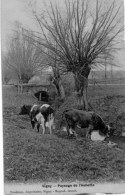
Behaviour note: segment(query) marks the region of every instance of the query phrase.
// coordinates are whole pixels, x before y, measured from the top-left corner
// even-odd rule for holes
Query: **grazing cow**
[[[39,91],[34,94],[34,95],[39,101],[43,101],[48,102],[50,98],[49,99],[49,94],[45,91]]]
[[[63,112],[62,119],[64,118],[65,120],[66,125],[67,129],[68,136],[72,135],[76,135],[75,131],[75,127],[83,128],[87,128],[86,138],[90,137],[92,131],[97,130],[99,130],[100,134],[102,134],[108,137],[112,135],[113,133],[112,128],[108,125],[106,125],[101,117],[94,112],[80,110],[74,109],[70,109]]]
[[[52,131],[52,129],[54,121],[54,111],[51,107],[51,106],[47,104],[43,104],[42,106],[36,105],[30,106],[32,105],[24,105],[21,109],[19,114],[21,115],[28,114],[30,117],[32,128],[34,129],[36,123],[37,125],[37,129],[39,133],[40,124],[41,125],[43,130],[43,135],[45,132],[46,127],[48,127],[51,135]]]

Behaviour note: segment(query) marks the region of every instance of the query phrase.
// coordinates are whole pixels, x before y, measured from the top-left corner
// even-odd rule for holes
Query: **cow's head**
[[[28,114],[27,106],[25,105],[23,105],[20,110],[19,115],[23,115]]]

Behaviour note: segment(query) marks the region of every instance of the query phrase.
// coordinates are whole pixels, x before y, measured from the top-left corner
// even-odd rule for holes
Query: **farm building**
[[[40,75],[35,75],[30,79],[28,83],[24,83],[18,84],[16,82],[15,86],[17,87],[17,93],[19,94],[24,93],[28,93],[33,94],[39,91],[51,91],[49,90],[54,89],[55,91],[54,86],[51,85],[49,81],[49,77],[50,75],[48,71],[47,71],[45,72],[44,72]]]

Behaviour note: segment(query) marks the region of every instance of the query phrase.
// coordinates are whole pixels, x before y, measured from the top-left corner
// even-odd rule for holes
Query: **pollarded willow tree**
[[[18,80],[20,83],[20,81],[26,83],[30,80],[30,78],[40,71],[41,73],[41,62],[42,64],[44,60],[43,54],[42,56],[41,52],[37,46],[37,43],[34,45],[32,41],[29,37],[33,36],[33,34],[32,33],[27,31],[27,32],[24,33],[22,27],[16,29],[13,34],[11,38],[9,39],[8,46],[7,50],[3,57],[3,67],[7,68],[12,74],[14,78],[15,76]]]
[[[34,12],[34,16],[40,27],[41,32],[35,36],[41,36],[42,38],[39,44],[47,49],[42,52],[47,53],[44,51],[51,51],[51,58],[56,55],[57,60],[60,62],[60,68],[64,69],[64,71],[71,72],[74,74],[79,103],[83,106],[83,109],[88,109],[87,95],[88,77],[93,66],[94,67],[101,66],[105,64],[105,55],[108,63],[115,49],[119,47],[118,38],[123,30],[123,25],[121,21],[121,5],[118,5],[118,2],[112,1],[98,0],[94,1],[82,0],[75,0],[71,1],[69,0],[65,0],[64,4],[65,8],[61,9],[56,5],[50,2],[50,7],[40,14]]]

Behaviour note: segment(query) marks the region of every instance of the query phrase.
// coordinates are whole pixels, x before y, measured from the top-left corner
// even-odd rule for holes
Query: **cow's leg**
[[[72,135],[76,136],[76,133],[74,129],[75,129],[75,123],[72,119],[67,116],[65,116],[66,125],[67,131],[68,136],[72,136]]]
[[[70,127],[67,123],[66,128],[68,137],[69,135],[70,137]]]
[[[50,121],[48,122],[50,133],[51,134],[52,134],[52,130],[54,123],[54,117],[52,115],[50,118]]]
[[[70,126],[69,130],[69,134],[72,135],[73,135],[73,130]]]
[[[69,123],[67,123],[67,132],[68,136],[73,135],[71,127]]]
[[[45,133],[45,120],[42,114],[40,113],[38,114],[37,114],[36,118],[38,122],[38,124],[40,124],[42,126],[43,134]]]
[[[45,129],[45,124],[43,123],[41,124],[43,132],[42,134],[44,135],[45,131],[46,127]]]
[[[51,135],[52,133],[52,129],[54,121],[54,117],[53,114],[50,114],[48,124],[50,132]]]
[[[75,132],[75,127],[76,125],[74,121],[72,124],[72,133],[74,134],[71,134],[75,137],[77,137],[76,130]]]
[[[66,128],[67,130],[67,135],[69,136],[70,135],[69,130],[69,128],[68,124]]]
[[[38,122],[37,127],[38,132],[39,132],[40,124]]]
[[[41,124],[43,131],[43,135],[44,135],[46,128],[46,123],[44,118],[42,118]]]
[[[77,134],[75,130],[72,130],[74,137],[77,137]]]
[[[65,117],[66,126],[66,130],[69,137],[69,127],[68,122]]]
[[[71,126],[68,125],[67,130],[67,132],[68,136],[72,136],[74,133],[73,132],[73,128],[72,130]]]
[[[48,127],[51,135],[52,133],[52,129],[54,129],[54,117],[52,113],[48,118],[48,122],[46,123],[47,125],[45,126],[49,126]]]
[[[52,129],[51,124],[49,124],[49,129],[51,135],[52,133]]]
[[[50,122],[51,126],[51,129],[54,130],[55,128],[54,119],[54,115],[52,113],[51,120],[51,124]]]
[[[45,127],[48,127],[49,129],[50,134],[52,134],[52,130],[51,125],[49,119],[47,119],[49,120],[45,122]]]
[[[35,128],[35,122],[31,120],[31,124],[33,129]]]
[[[71,121],[66,115],[65,117],[67,130],[68,137],[69,136],[72,134],[73,134],[71,128]]]
[[[76,136],[76,133],[74,129],[75,129],[75,123],[74,122],[70,120],[69,123],[69,136],[74,136],[72,135]]]
[[[90,124],[87,130],[86,134],[86,138],[90,139],[91,137],[91,132],[93,129],[93,125]]]

